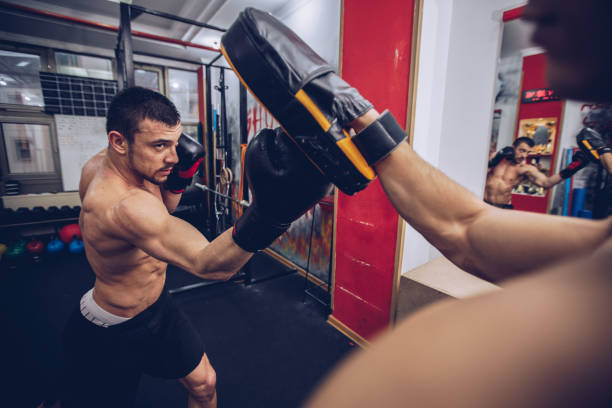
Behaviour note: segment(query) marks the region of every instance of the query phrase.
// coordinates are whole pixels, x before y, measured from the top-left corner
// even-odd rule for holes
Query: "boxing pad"
[[[576,141],[578,146],[587,156],[592,162],[599,162],[600,156],[602,154],[612,152],[612,149],[609,148],[601,135],[596,130],[586,127],[585,126],[576,136]]]
[[[221,38],[221,51],[243,84],[277,120],[285,132],[297,145],[318,170],[345,193],[352,194],[365,188],[376,176],[371,166],[391,152],[407,136],[388,111],[353,139],[346,130],[350,122],[364,114],[372,108],[372,104],[338,76],[330,65],[318,55],[292,31],[270,14],[253,8],[246,8]]]

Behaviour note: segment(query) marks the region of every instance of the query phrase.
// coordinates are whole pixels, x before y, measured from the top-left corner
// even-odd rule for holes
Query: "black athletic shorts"
[[[80,407],[102,407],[109,408],[133,406],[140,377],[142,373],[161,378],[182,378],[191,372],[199,363],[204,353],[204,346],[198,333],[186,316],[176,305],[169,294],[163,291],[158,300],[138,315],[125,322],[105,328],[95,325],[83,317],[78,306],[71,316],[63,333],[64,365],[64,373],[61,402],[63,408]]]
[[[503,209],[514,209],[514,206],[511,204],[499,204],[490,202],[486,200],[483,200],[487,203],[493,206]]]

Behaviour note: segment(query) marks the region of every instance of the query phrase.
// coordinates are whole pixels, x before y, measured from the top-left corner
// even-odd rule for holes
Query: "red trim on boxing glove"
[[[197,168],[203,160],[203,158],[201,158],[195,162],[189,169],[185,170],[179,170],[177,174],[178,174],[179,177],[184,178],[189,178],[193,177],[193,176],[197,170]]]

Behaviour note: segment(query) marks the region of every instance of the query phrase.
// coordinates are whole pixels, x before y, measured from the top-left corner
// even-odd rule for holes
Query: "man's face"
[[[536,26],[532,40],[546,49],[549,58],[548,77],[550,85],[562,95],[566,97],[582,100],[606,102],[612,101],[612,77],[609,70],[612,63],[612,0],[530,0],[524,14],[525,19],[535,22]]]
[[[517,163],[521,163],[525,162],[528,156],[531,152],[531,148],[527,143],[521,142],[523,143],[519,143],[519,145],[514,148],[515,152],[515,162]]]
[[[148,118],[140,122],[138,129],[135,133],[133,142],[129,146],[128,157],[130,166],[133,171],[147,180],[155,184],[161,184],[165,182],[173,166],[179,161],[176,152],[176,146],[182,131],[180,123],[174,126],[169,126],[161,122],[153,121]]]

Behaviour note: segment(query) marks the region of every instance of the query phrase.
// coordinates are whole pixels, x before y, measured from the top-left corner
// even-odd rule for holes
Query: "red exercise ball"
[[[82,240],[81,232],[78,224],[74,223],[75,224],[69,224],[61,228],[59,232],[59,237],[65,244],[69,244],[75,237]]]

